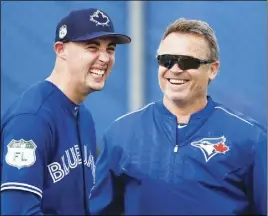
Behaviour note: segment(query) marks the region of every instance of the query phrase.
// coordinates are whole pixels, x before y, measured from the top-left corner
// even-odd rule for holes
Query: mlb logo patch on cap
[[[62,25],[59,29],[59,38],[62,39],[67,35],[67,26],[66,25]]]

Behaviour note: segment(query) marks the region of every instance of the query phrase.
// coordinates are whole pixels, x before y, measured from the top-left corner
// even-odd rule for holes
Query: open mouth
[[[105,73],[105,70],[93,69],[92,69],[89,71],[91,74],[92,75],[95,77],[103,77]]]
[[[182,85],[188,82],[189,82],[189,80],[177,79],[167,79],[171,84],[176,85]]]

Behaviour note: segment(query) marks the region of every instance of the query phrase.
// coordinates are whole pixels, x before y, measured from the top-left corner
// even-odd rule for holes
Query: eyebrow
[[[100,46],[100,42],[96,40],[89,40],[91,41],[87,41],[86,44],[87,45],[96,44],[94,45]],[[111,42],[107,45],[109,46],[107,47],[112,46],[116,47],[116,44],[113,42]]]

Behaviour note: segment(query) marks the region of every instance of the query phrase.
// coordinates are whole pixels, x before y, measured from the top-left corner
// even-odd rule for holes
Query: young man
[[[38,83],[27,90],[21,96],[10,108],[2,119],[1,134],[1,169],[2,173],[1,184],[1,211],[3,215],[40,215],[44,214],[57,215],[83,215],[88,214],[88,198],[95,180],[95,168],[96,146],[94,122],[90,113],[82,103],[91,92],[102,90],[114,64],[116,44],[130,43],[130,37],[115,33],[112,21],[108,15],[100,10],[92,8],[73,11],[59,22],[56,28],[56,34],[54,47],[56,55],[55,67],[51,74],[45,81]]]
[[[141,109],[118,118],[107,130],[103,139],[103,148],[96,165],[96,183],[92,191],[90,202],[90,210],[92,214],[118,213],[151,215],[158,214],[168,215],[172,214],[183,215],[203,215],[254,214],[261,215],[267,213],[266,194],[266,133],[254,120],[248,120],[245,116],[238,114],[219,103],[215,102],[207,93],[208,84],[216,77],[219,68],[218,47],[217,41],[214,33],[207,23],[196,20],[180,19],[169,25],[162,39],[157,54],[158,68],[158,81],[163,94],[163,100],[151,103]]]

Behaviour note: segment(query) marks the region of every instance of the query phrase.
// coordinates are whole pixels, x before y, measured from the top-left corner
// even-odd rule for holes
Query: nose
[[[109,54],[105,51],[101,51],[99,54],[99,59],[100,61],[105,63],[109,62],[109,58],[110,58]]]
[[[184,72],[183,71],[179,66],[178,63],[175,63],[171,69],[170,67],[170,71],[174,73]]]

